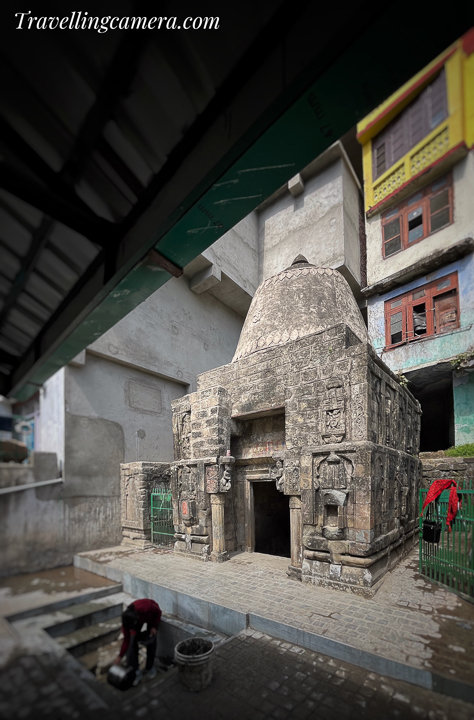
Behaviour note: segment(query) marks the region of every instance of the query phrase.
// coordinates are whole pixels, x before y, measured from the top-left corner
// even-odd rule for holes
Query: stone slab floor
[[[427,720],[474,720],[474,706],[403,682],[389,679],[354,666],[270,637],[259,632],[245,629],[215,651],[214,678],[210,686],[199,693],[190,693],[182,687],[175,671],[163,680],[152,680],[124,693],[107,688],[98,696],[69,663],[46,649],[42,654],[17,656],[4,670],[0,679],[0,716],[4,720],[47,718],[54,720],[70,718],[93,720],[129,720],[140,719],[181,720],[185,718],[201,718],[207,720],[303,720],[307,718],[326,720],[381,720],[388,718]]]
[[[231,560],[221,564],[200,562],[157,549],[141,551],[119,547],[85,553],[76,558],[84,567],[111,578],[116,571],[159,585],[155,599],[160,600],[159,587],[186,594],[245,613],[250,613],[343,643],[369,653],[474,686],[474,604],[462,599],[445,588],[429,581],[418,574],[418,553],[417,548],[386,576],[381,588],[371,600],[350,593],[316,587],[291,580],[286,576],[288,559],[255,553],[234,554]],[[136,596],[138,590],[135,586],[130,592]],[[258,627],[267,633],[272,630]]]

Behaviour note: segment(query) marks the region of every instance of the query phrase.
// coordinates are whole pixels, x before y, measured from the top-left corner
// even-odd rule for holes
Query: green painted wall
[[[455,444],[456,446],[474,442],[474,373],[467,374],[463,377],[453,378],[454,413],[455,417]]]

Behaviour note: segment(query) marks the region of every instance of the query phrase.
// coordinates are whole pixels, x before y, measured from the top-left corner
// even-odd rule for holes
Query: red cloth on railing
[[[447,518],[446,523],[450,532],[452,532],[452,528],[451,526],[455,519],[458,511],[462,505],[462,499],[458,495],[457,490],[457,486],[451,487],[449,498]]]
[[[457,489],[457,482],[453,479],[435,479],[429,487],[420,515],[422,515],[426,506],[438,498],[443,491],[451,487],[449,497],[447,518],[446,522],[449,532],[452,532],[452,524],[462,503],[458,498]]]

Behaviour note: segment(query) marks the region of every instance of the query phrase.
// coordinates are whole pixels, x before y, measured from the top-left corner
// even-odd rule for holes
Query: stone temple
[[[175,552],[220,562],[228,559],[231,551],[257,552],[289,557],[288,576],[307,582],[370,594],[381,577],[415,544],[417,525],[417,500],[420,466],[418,458],[420,405],[376,355],[369,342],[363,320],[347,282],[337,270],[310,265],[304,257],[298,256],[289,268],[264,281],[255,294],[232,363],[199,375],[197,391],[172,402],[175,460],[170,467],[176,537]]]

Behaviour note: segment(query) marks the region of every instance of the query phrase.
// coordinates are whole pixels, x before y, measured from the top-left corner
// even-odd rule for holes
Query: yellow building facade
[[[474,146],[474,27],[405,84],[359,123],[357,127],[357,137],[363,148],[363,159],[365,210],[369,217],[380,212],[448,171]],[[422,138],[416,137],[417,133],[411,133],[411,139],[417,140],[414,145],[407,137],[405,144],[398,137],[398,152],[392,153],[392,159],[379,157],[377,162],[377,143],[386,129],[394,126],[403,111],[427,90],[442,73],[445,79],[445,111],[432,114],[426,135],[421,129]],[[412,123],[420,136],[421,121],[417,122],[421,109],[414,108]],[[426,98],[433,103],[437,98]]]

